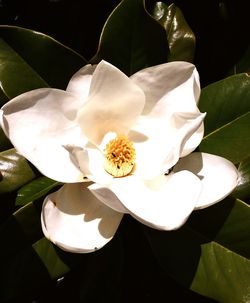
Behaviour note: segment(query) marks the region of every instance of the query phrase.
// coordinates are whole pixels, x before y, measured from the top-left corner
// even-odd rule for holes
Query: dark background
[[[194,32],[197,40],[196,46],[195,63],[200,73],[202,86],[209,84],[225,77],[232,68],[235,63],[244,55],[249,45],[250,40],[248,19],[249,15],[248,0],[240,0],[234,1],[226,0],[222,1],[208,0],[176,0],[174,2],[182,11],[188,23]],[[102,27],[108,16],[120,1],[118,0],[92,0],[88,1],[82,0],[0,0],[0,24],[5,24],[16,25],[39,31],[49,35],[83,55],[86,59],[90,59],[96,52]],[[163,1],[169,5],[172,1]]]

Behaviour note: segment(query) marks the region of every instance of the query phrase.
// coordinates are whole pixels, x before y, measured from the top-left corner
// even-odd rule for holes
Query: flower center
[[[109,141],[105,148],[105,158],[104,167],[106,171],[110,174],[115,177],[122,177],[128,175],[132,170],[134,166],[135,162],[135,150],[133,146],[133,144],[126,136],[122,135],[118,135],[117,137]]]

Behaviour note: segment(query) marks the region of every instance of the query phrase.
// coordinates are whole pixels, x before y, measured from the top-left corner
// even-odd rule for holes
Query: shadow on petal
[[[41,216],[43,232],[47,238],[61,248],[67,251],[79,253],[85,253],[94,251],[101,248],[109,242],[115,234],[123,216],[124,215],[115,211],[99,201],[88,189],[86,183],[76,183],[72,184],[66,184],[58,191],[50,195],[45,199]]]

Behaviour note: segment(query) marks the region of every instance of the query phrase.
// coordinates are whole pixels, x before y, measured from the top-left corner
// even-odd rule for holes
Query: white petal
[[[109,185],[113,178],[112,176],[105,171],[104,166],[104,160],[103,155],[99,149],[92,145],[91,147],[86,146],[85,148],[69,147],[67,147],[67,148],[71,154],[73,162],[77,165],[76,166],[80,169],[84,176],[86,178],[94,182],[96,182],[106,186]]]
[[[202,123],[198,129],[194,132],[186,142],[183,147],[182,151],[180,155],[180,157],[184,157],[186,156],[195,150],[199,145],[202,140],[204,133],[204,124]]]
[[[144,94],[139,87],[130,80],[126,75],[110,64],[102,60],[97,66],[95,70],[92,78],[89,96],[87,101],[78,114],[78,122],[83,132],[89,139],[93,143],[97,145],[101,143],[104,135],[109,132],[115,132],[119,134],[126,134],[141,113],[144,106],[145,99]]]
[[[183,147],[189,138],[199,129],[203,122],[205,115],[200,113],[196,114],[190,113],[175,113],[165,119],[164,117],[159,119],[146,116],[140,118],[129,134],[129,138],[133,141],[136,151],[136,174],[140,175],[145,179],[150,179],[165,172],[173,166],[178,160],[182,153]]]
[[[141,87],[145,94],[146,98],[146,103],[144,111],[144,114],[152,118],[160,119],[164,117],[167,118],[176,113],[181,112],[192,113],[198,115],[199,111],[197,105],[200,94],[200,86],[198,73],[194,65],[187,62],[176,61],[164,64],[163,64],[145,69],[134,74],[131,78],[137,85]],[[183,147],[181,156],[184,156],[192,152],[200,143],[203,137],[203,125],[201,125],[199,129],[191,136],[187,140]]]
[[[69,82],[66,90],[69,92],[76,94],[77,96],[83,100],[85,100],[88,96],[90,88],[92,77],[94,71],[96,66],[88,64],[75,73]]]
[[[44,202],[41,216],[42,228],[46,237],[55,244],[64,250],[76,253],[85,253],[94,251],[101,248],[111,240],[117,229],[122,218],[123,214],[116,212],[110,208],[106,207],[104,204],[97,200],[85,186],[86,183],[76,183],[74,184],[66,184],[58,191],[48,196]]]
[[[153,114],[157,112],[157,116],[161,111],[163,116],[170,106],[175,111],[180,112],[190,112],[197,111],[196,104],[199,98],[200,92],[199,75],[194,65],[187,62],[177,61],[155,66],[144,69],[131,76],[131,78],[137,85],[141,87],[145,94],[146,98],[146,103],[144,111],[144,114]]]
[[[116,196],[130,213],[131,215],[144,224],[157,229],[168,230],[176,229],[177,228],[184,224],[190,214],[193,210],[200,194],[201,186],[200,179],[191,173],[183,170],[182,172],[165,176],[161,176],[154,180],[143,183],[144,182],[135,176],[130,176],[123,178],[115,178],[109,188]],[[107,195],[107,199],[110,199],[109,195]]]
[[[95,183],[91,185],[87,188],[96,196],[97,199],[101,201],[109,207],[113,209],[118,212],[123,213],[129,213],[129,212],[120,201],[116,196],[108,187],[103,187],[105,186]]]
[[[80,180],[82,175],[78,168],[71,161],[69,152],[63,146],[69,144],[79,146],[84,145],[86,140],[83,136],[79,127],[74,121],[76,110],[82,102],[71,94],[60,90],[46,88],[31,91],[23,94],[13,99],[2,107],[3,114],[2,121],[2,127],[16,149],[21,154],[31,162],[45,175],[55,180],[63,182],[76,182]]]
[[[199,209],[207,207],[222,200],[223,199],[232,192],[237,185],[238,179],[238,172],[235,166],[231,162],[224,158],[215,155],[204,153],[195,152],[186,157],[179,160],[173,171],[176,172],[184,170],[188,170],[192,172],[197,175],[200,179],[202,184],[202,191],[197,204],[196,205],[196,209]]]

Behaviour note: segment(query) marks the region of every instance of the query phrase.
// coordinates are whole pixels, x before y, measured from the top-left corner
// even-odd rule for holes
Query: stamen
[[[122,135],[118,135],[117,137],[109,141],[105,148],[105,158],[104,167],[106,171],[110,174],[115,177],[122,177],[128,175],[132,170],[134,166],[135,162],[135,150],[132,143],[126,136]]]

